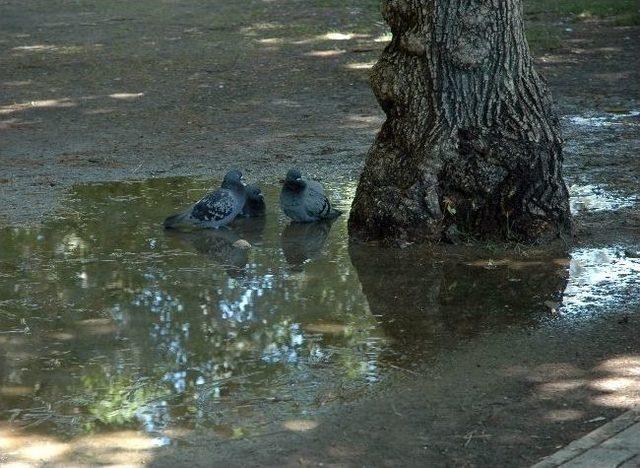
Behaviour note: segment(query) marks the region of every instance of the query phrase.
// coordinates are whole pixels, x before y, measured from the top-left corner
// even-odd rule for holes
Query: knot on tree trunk
[[[455,21],[451,28],[454,32],[455,38],[452,53],[452,60],[455,65],[463,69],[469,69],[481,66],[489,56],[491,50],[495,47],[496,29],[494,25],[495,17],[495,11],[485,5],[478,3],[471,3],[467,9],[459,11]]]
[[[411,27],[415,26],[420,19],[420,15],[416,15],[416,12],[420,9],[421,0],[383,0],[381,8],[381,12],[383,17],[394,33],[411,28]]]

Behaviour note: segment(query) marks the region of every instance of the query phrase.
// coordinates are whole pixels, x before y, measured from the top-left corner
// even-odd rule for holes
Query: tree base
[[[568,192],[558,169],[560,146],[533,144],[525,140],[506,139],[500,135],[487,136],[471,130],[459,131],[457,137],[445,142],[429,145],[430,151],[425,151],[417,157],[404,154],[389,141],[384,127],[368,155],[366,166],[359,183],[349,221],[349,234],[357,240],[368,241],[376,240],[388,244],[411,242],[454,242],[468,238],[483,240],[535,243],[572,238],[572,229]]]
[[[439,2],[423,0],[383,0],[383,13],[393,32],[393,38],[372,70],[372,88],[387,118],[368,155],[349,219],[350,234],[357,239],[381,241],[385,243],[452,240],[457,235],[466,235],[474,238],[523,242],[538,242],[570,236],[572,231],[568,192],[562,177],[562,142],[557,118],[545,83],[535,71],[523,30],[520,0],[450,0]]]

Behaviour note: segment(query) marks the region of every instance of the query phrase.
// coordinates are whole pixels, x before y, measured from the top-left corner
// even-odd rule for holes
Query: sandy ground
[[[55,212],[67,188],[78,182],[186,175],[217,177],[230,166],[241,166],[251,179],[272,180],[294,163],[319,178],[356,178],[365,154],[383,117],[367,84],[367,70],[383,45],[384,26],[356,6],[299,8],[295,2],[170,2],[110,2],[97,6],[87,2],[0,0],[0,224],[35,223]],[[624,305],[575,336],[571,330],[549,334],[548,330],[515,330],[487,337],[423,365],[375,397],[330,407],[316,420],[275,426],[266,436],[221,442],[206,431],[176,435],[179,444],[159,450],[133,448],[124,462],[151,462],[156,465],[243,466],[322,465],[326,466],[527,465],[595,427],[596,423],[640,402],[637,378],[627,370],[638,366],[638,321],[623,319],[637,310]],[[594,131],[570,118],[638,109],[640,62],[636,46],[640,29],[596,23],[572,23],[561,48],[538,56],[539,68],[549,81],[565,125],[567,177],[569,184],[605,184],[624,193],[637,193],[640,170],[637,130]],[[640,218],[637,208],[591,215],[578,219],[578,243],[606,245],[637,240]],[[79,453],[101,443],[90,441],[75,447]],[[449,363],[468,363],[451,370]]]

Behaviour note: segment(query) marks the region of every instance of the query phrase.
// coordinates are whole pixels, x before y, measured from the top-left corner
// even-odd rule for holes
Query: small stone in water
[[[546,301],[545,300],[544,305],[549,308],[550,312],[553,314],[557,313],[557,311],[559,307],[560,304],[557,303],[552,301]]]
[[[252,247],[251,244],[247,241],[243,239],[239,239],[233,243],[233,247],[236,248],[244,250],[249,249]]]

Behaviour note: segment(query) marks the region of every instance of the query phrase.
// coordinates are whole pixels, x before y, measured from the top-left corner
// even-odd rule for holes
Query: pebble
[[[247,250],[245,249],[250,249],[252,246],[249,242],[243,239],[239,239],[233,243],[233,247],[238,249]]]

